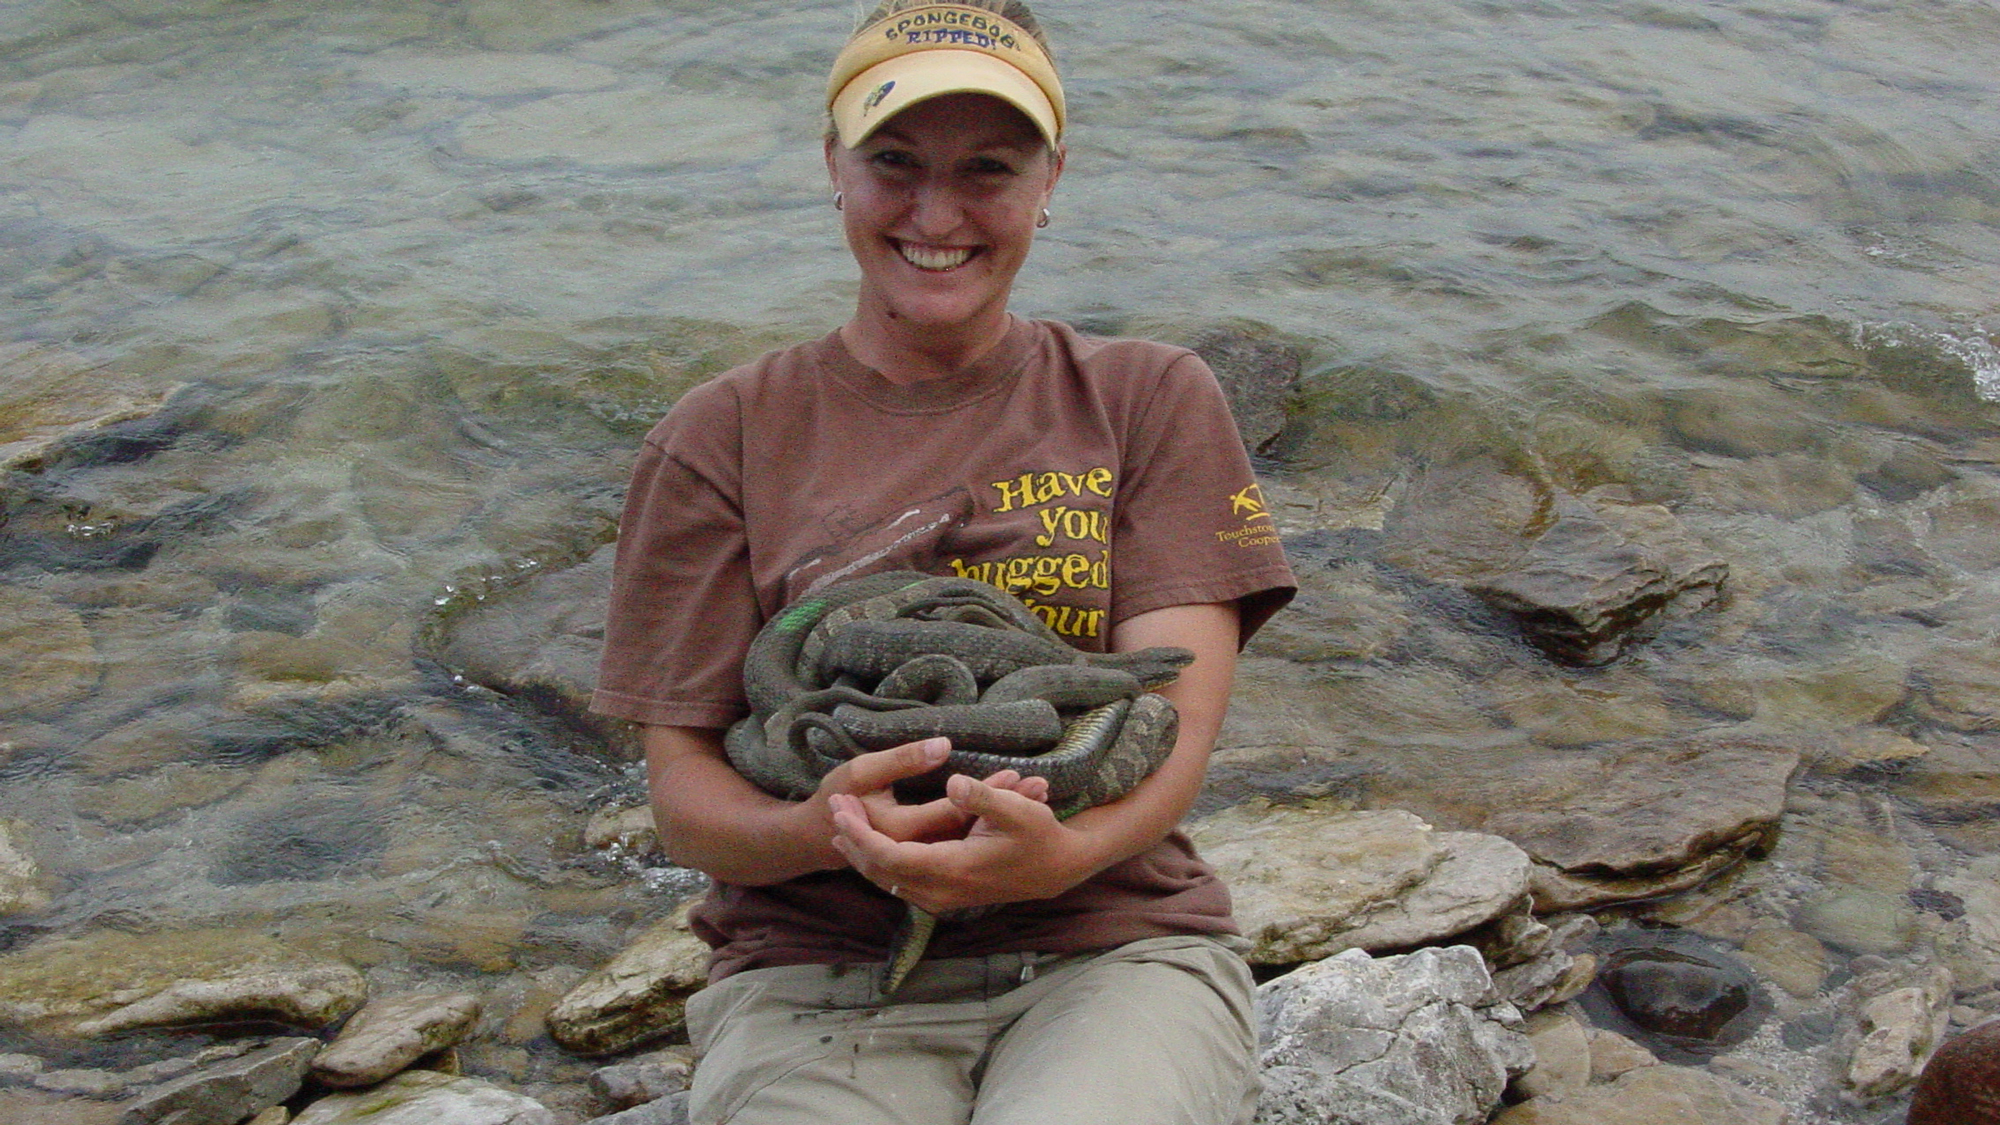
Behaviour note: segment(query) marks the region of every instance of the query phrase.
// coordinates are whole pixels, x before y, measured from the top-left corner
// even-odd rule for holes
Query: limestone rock
[[[684,1091],[623,1110],[619,1112],[591,1120],[585,1125],[689,1125],[688,1096]]]
[[[1303,360],[1298,348],[1276,337],[1274,330],[1260,324],[1217,325],[1200,333],[1189,346],[1211,367],[1221,385],[1245,446],[1253,453],[1268,450],[1285,425],[1287,405],[1298,389]]]
[[[1917,1080],[1908,1116],[1908,1125],[1981,1125],[2000,1120],[2000,1019],[1973,1028],[1947,1042],[1933,1054]]]
[[[631,855],[647,855],[657,850],[658,836],[652,809],[646,805],[601,809],[591,814],[584,827],[584,840],[587,846],[600,849],[616,847]]]
[[[30,837],[30,827],[26,822],[13,819],[0,819],[0,917],[38,912],[47,908],[51,903],[48,881],[28,849],[27,842]]]
[[[687,927],[689,904],[646,931],[607,964],[584,979],[552,1007],[545,1019],[551,1036],[564,1048],[588,1056],[612,1054],[673,1031],[681,1025],[686,998],[705,985],[708,948]]]
[[[1591,1029],[1588,1035],[1591,1059],[1591,1081],[1596,1082],[1608,1082],[1632,1070],[1642,1067],[1659,1065],[1659,1061],[1652,1053],[1632,1040],[1615,1032],[1603,1029]]]
[[[1341,811],[1320,803],[1281,807],[1256,799],[1205,818],[1189,830],[1199,849],[1230,883],[1239,925],[1256,945],[1247,959],[1260,964],[1284,964],[1321,958],[1351,947],[1375,950],[1403,948],[1451,937],[1504,915],[1524,900],[1528,869],[1526,855],[1503,839],[1475,833],[1437,833],[1414,815],[1401,811]]]
[[[313,1062],[313,1077],[332,1087],[350,1087],[376,1084],[426,1055],[455,1044],[470,1028],[481,1012],[478,997],[466,993],[404,995],[370,1000],[342,1029],[340,1033]]]
[[[1896,989],[1870,999],[1861,1008],[1860,1019],[1861,1040],[1856,1044],[1843,1080],[1846,1087],[1859,1099],[1869,1100],[1899,1091],[1913,1082],[1933,1051],[1943,1042],[1948,1027],[1953,989],[1949,972],[1935,967],[1919,985]]]
[[[1579,757],[1556,786],[1488,815],[1482,827],[1514,841],[1539,863],[1532,881],[1538,909],[1548,911],[1583,909],[1695,885],[1765,845],[1783,811],[1787,782],[1800,761],[1796,750],[1743,740],[1686,740],[1621,742],[1593,760]]]
[[[1526,1037],[1516,1028],[1519,1016],[1506,1004],[1484,1007],[1491,984],[1483,961],[1470,946],[1454,946],[1377,959],[1352,949],[1266,983],[1258,989],[1257,1008],[1265,1088],[1256,1113],[1257,1125],[1469,1125],[1487,1120],[1510,1078],[1525,1072],[1534,1062]]]
[[[597,1070],[589,1080],[593,1091],[616,1107],[624,1109],[659,1100],[687,1089],[691,1081],[693,1061],[688,1048],[670,1048]]]
[[[1924,718],[1959,730],[1977,732],[2000,729],[2000,655],[1988,644],[1937,647],[1911,673],[1913,709]]]
[[[0,1120],[10,1125],[116,1125],[122,1112],[119,1104],[28,1089],[0,1089]]]
[[[1937,889],[1955,896],[1963,912],[1954,926],[1951,962],[1960,986],[1969,989],[1984,987],[2000,980],[2000,856],[1988,855],[1973,860],[1960,871],[1936,881]]]
[[[142,1028],[249,1020],[277,1020],[305,1028],[327,1027],[358,1007],[366,995],[366,980],[351,966],[310,956],[273,940],[259,929],[207,929],[133,935],[107,929],[71,938],[50,938],[0,957],[0,1021],[23,1025],[41,1034],[96,1036]]]
[[[208,1066],[140,1098],[127,1109],[120,1125],[233,1125],[285,1101],[301,1088],[306,1071],[321,1046],[318,1040],[307,1038],[284,1038],[240,1057]]]
[[[555,1125],[556,1119],[550,1110],[537,1101],[480,1080],[428,1071],[406,1071],[369,1090],[335,1094],[313,1103],[295,1117],[292,1125]]]
[[[1789,1115],[1781,1104],[1750,1092],[1700,1069],[1663,1065],[1633,1069],[1615,1081],[1582,1090],[1539,1096],[1511,1107],[1492,1120],[1492,1125],[1785,1125]]]
[[[1534,1067],[1515,1082],[1515,1090],[1528,1097],[1579,1090],[1589,1085],[1593,1075],[1592,1052],[1586,1028],[1573,1016],[1563,1012],[1544,1012],[1529,1018],[1526,1029],[1536,1060]]]
[[[1608,493],[1586,498],[1557,492],[1551,506],[1553,520],[1528,544],[1525,557],[1516,568],[1471,583],[1466,589],[1496,607],[1517,617],[1529,638],[1560,662],[1587,665],[1607,664],[1667,614],[1687,614],[1704,607],[1717,598],[1728,573],[1728,565],[1695,543],[1671,513],[1659,506],[1618,503]]]
[[[1810,935],[1778,926],[1766,926],[1753,931],[1743,942],[1742,956],[1760,975],[1778,985],[1794,996],[1808,999],[1816,994],[1829,972],[1829,959],[1825,947]]]

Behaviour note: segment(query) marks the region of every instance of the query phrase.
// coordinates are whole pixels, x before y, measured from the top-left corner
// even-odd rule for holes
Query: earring
[[[843,210],[844,193],[836,191],[833,196],[832,202],[836,211]]]
[[[1045,228],[1049,226],[1051,221],[1051,216],[1050,211],[1046,208],[1041,209],[1041,215],[1036,225],[1039,228]]]

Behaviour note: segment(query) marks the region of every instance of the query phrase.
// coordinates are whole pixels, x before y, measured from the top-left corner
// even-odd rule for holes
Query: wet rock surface
[[[589,1057],[611,1054],[679,1030],[687,997],[707,983],[707,947],[690,932],[685,909],[646,931],[608,963],[575,986],[547,1014],[549,1034],[567,1049]]]
[[[1994,1020],[1969,1030],[1945,1043],[1930,1059],[1916,1083],[1908,1116],[1908,1125],[1964,1125],[2000,1120],[2000,1020]]]
[[[467,993],[415,994],[372,999],[342,1027],[338,1036],[313,1059],[312,1076],[328,1086],[349,1087],[375,1084],[400,1071],[426,1055],[447,1048],[463,1037],[480,1014],[479,997]]]
[[[139,1098],[126,1109],[124,1120],[131,1125],[234,1125],[280,1104],[297,1093],[321,1045],[317,1039],[295,1038],[278,1041],[230,1061],[213,1064]]]
[[[1633,1037],[1672,1062],[1702,1061],[1747,1039],[1770,1012],[1756,976],[1734,956],[1680,934],[1665,933],[1655,938],[1637,934],[1603,952],[1595,981],[1585,996],[1588,1009],[1599,1023]]]
[[[293,1119],[293,1125],[555,1125],[556,1119],[545,1105],[487,1081],[429,1071],[406,1071],[369,1090],[334,1094],[314,1102]]]

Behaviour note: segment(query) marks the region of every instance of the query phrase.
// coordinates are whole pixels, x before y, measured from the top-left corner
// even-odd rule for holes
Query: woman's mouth
[[[956,247],[932,246],[900,241],[894,241],[896,248],[905,261],[918,269],[933,272],[944,272],[959,268],[977,253],[977,247]]]

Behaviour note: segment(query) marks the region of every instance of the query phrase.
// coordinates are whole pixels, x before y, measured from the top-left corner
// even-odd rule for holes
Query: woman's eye
[[[885,150],[876,153],[870,159],[871,163],[881,167],[901,169],[914,167],[917,163],[911,154],[898,150]]]

